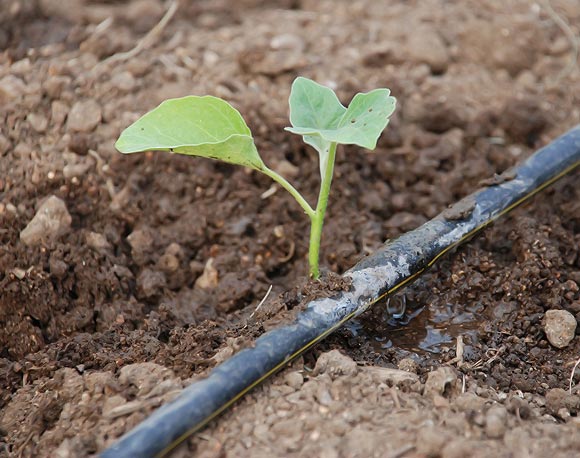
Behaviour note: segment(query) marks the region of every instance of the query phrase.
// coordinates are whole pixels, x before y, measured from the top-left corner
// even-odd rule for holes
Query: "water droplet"
[[[403,317],[405,313],[406,309],[406,297],[403,293],[403,295],[394,297],[388,297],[386,301],[387,312],[394,318],[398,319]]]

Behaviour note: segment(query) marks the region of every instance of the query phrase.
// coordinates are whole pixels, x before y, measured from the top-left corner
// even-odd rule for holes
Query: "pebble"
[[[304,382],[304,379],[302,374],[298,371],[287,373],[284,377],[285,384],[297,390],[301,388]]]
[[[466,392],[461,394],[454,400],[453,404],[454,408],[462,412],[478,411],[482,410],[486,403],[486,399],[483,398],[473,393],[469,392]]]
[[[448,366],[441,367],[429,373],[426,380],[424,390],[424,394],[433,396],[438,395],[445,395],[450,387],[452,388],[457,379],[457,375],[454,369]]]
[[[46,131],[48,124],[48,119],[44,115],[37,113],[29,113],[26,118],[33,130],[39,133],[42,133]]]
[[[68,269],[68,265],[62,260],[52,255],[49,260],[49,264],[50,274],[54,277],[59,279],[64,277]]]
[[[86,174],[93,164],[90,162],[83,162],[85,163],[68,164],[63,167],[63,174],[64,178],[69,179],[76,177],[80,177]]]
[[[140,293],[142,297],[146,298],[150,298],[155,296],[161,293],[163,288],[166,286],[166,280],[165,275],[161,272],[145,268],[139,275],[137,279],[137,286]]]
[[[108,250],[112,248],[111,244],[107,240],[104,235],[96,232],[89,232],[86,236],[86,242],[89,247],[98,252],[103,252]]]
[[[126,386],[132,386],[136,387],[141,395],[147,394],[158,385],[162,381],[175,377],[172,370],[166,367],[150,362],[139,363],[129,364],[121,368],[119,374],[119,384]]]
[[[283,49],[292,50],[303,51],[306,45],[303,39],[298,35],[293,34],[285,33],[273,37],[270,42],[270,47],[275,50]]]
[[[333,400],[332,396],[328,390],[325,386],[319,386],[318,390],[315,393],[315,398],[321,405],[325,406],[329,406],[333,401]]]
[[[20,240],[29,247],[40,243],[44,241],[53,241],[65,234],[70,230],[72,219],[66,207],[64,201],[53,195],[44,201],[33,218],[25,228],[20,233]]]
[[[544,331],[550,344],[559,349],[564,348],[570,344],[574,338],[577,325],[575,317],[569,312],[565,310],[548,310],[546,313],[542,323],[544,328]]]
[[[418,365],[416,361],[415,361],[411,358],[404,358],[399,361],[398,366],[400,370],[416,374],[418,373]]]
[[[503,437],[506,431],[507,427],[507,418],[508,414],[506,408],[500,405],[493,405],[488,411],[486,415],[485,422],[485,429],[487,436],[494,439],[498,439]]]
[[[171,273],[175,272],[179,269],[180,263],[178,258],[172,254],[165,253],[158,259],[157,265],[163,272],[167,273]]]
[[[437,32],[432,28],[428,26],[422,26],[410,34],[406,47],[407,54],[410,59],[419,63],[424,63],[428,65],[434,73],[443,73],[447,68],[449,60],[449,54],[443,41]]]
[[[13,75],[8,75],[0,79],[0,100],[4,100],[8,101],[20,98],[24,94],[26,90],[26,86],[23,80]]]
[[[337,350],[333,350],[322,354],[318,359],[312,375],[327,374],[333,379],[343,375],[352,376],[356,375],[358,371],[358,367],[355,361],[349,357],[341,353]]]
[[[568,412],[576,416],[580,410],[580,396],[571,394],[566,390],[559,388],[550,389],[546,394],[546,406],[549,412],[556,415],[561,416],[562,409],[564,409]]]
[[[69,111],[68,105],[64,101],[56,100],[51,103],[51,123],[54,128],[60,128],[64,123],[66,118]]]
[[[300,173],[300,169],[296,166],[288,161],[284,159],[273,163],[273,170],[280,174],[285,178],[289,179],[296,178]]]
[[[76,102],[72,107],[68,115],[68,128],[71,130],[81,132],[90,132],[102,121],[102,111],[100,106],[93,98],[88,100]]]
[[[111,84],[116,88],[122,91],[129,92],[135,87],[136,81],[133,75],[129,71],[125,71],[120,73],[115,74],[111,79]]]
[[[150,231],[146,229],[137,229],[127,236],[127,240],[132,250],[132,256],[137,263],[141,264],[143,260],[150,251],[152,247],[154,240],[152,235]]]
[[[214,265],[214,258],[209,258],[205,265],[202,275],[195,280],[195,288],[208,289],[217,287],[218,283],[218,272]]]

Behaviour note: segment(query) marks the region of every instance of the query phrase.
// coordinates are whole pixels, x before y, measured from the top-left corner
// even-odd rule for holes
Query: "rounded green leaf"
[[[249,129],[239,112],[224,100],[211,96],[190,96],[163,101],[158,107],[146,114],[122,132],[114,146],[122,153],[130,153],[154,150],[167,151],[174,153],[206,157],[262,170],[265,166],[256,149]]]
[[[293,127],[305,127],[320,130],[335,128],[347,110],[340,102],[333,90],[304,77],[299,77],[294,80],[292,86],[289,100],[290,110],[290,120]]]

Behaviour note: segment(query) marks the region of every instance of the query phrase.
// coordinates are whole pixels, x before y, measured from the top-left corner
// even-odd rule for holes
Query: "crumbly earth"
[[[314,294],[317,288],[306,284],[307,220],[290,197],[257,173],[207,160],[161,154],[119,155],[112,145],[122,129],[164,99],[190,94],[213,94],[230,100],[247,119],[264,160],[294,182],[312,203],[316,196],[319,174],[316,154],[286,132],[289,87],[298,74],[333,87],[346,104],[356,92],[389,86],[399,107],[374,153],[347,146],[339,152],[322,250],[322,266],[338,275],[388,240],[421,224],[580,121],[580,75],[577,64],[580,7],[576,0],[512,1],[489,0],[400,2],[305,0],[183,2],[167,26],[128,56],[169,7],[159,0],[110,1],[0,0],[0,457],[76,457],[96,455],[186,385],[292,312],[301,294]],[[388,304],[379,305],[272,378],[173,452],[173,456],[230,457],[290,456],[313,457],[566,457],[580,455],[578,372],[573,373],[580,351],[578,336],[560,350],[548,342],[542,325],[546,310],[567,310],[580,321],[580,174],[576,170],[442,261]],[[58,226],[31,239],[19,235],[47,201],[58,210]],[[274,288],[260,315],[249,317],[271,284]],[[397,320],[386,312],[406,305],[406,315]]]

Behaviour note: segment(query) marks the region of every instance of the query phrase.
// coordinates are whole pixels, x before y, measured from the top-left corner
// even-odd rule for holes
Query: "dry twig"
[[[577,368],[580,364],[580,357],[576,362],[572,369],[569,381],[569,393],[572,394],[573,383],[574,377],[575,372]]]
[[[164,29],[171,20],[178,9],[179,5],[179,0],[172,0],[166,12],[159,22],[141,39],[137,43],[135,47],[128,51],[117,53],[105,59],[95,66],[95,69],[108,64],[122,62],[131,59],[139,54],[143,50],[149,48],[159,37]]]
[[[573,52],[573,55],[565,67],[562,69],[551,83],[551,85],[556,86],[562,78],[571,73],[576,66],[579,52],[579,40],[575,35],[567,21],[554,10],[551,4],[550,0],[544,0],[542,3],[546,11],[550,18],[562,31],[571,44]]]

